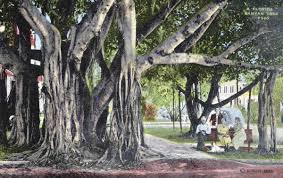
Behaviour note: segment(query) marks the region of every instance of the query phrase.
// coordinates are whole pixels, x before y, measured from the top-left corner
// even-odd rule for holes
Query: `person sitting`
[[[241,118],[237,117],[235,119],[234,132],[235,130],[234,134],[234,138],[232,139],[232,143],[235,149],[238,150],[240,146],[243,146],[244,145],[245,135],[244,129],[240,119]]]
[[[222,146],[223,144],[224,146],[225,151],[228,151],[229,145],[231,143],[231,139],[229,133],[229,127],[227,123],[226,123],[224,118],[221,118],[221,120],[219,120],[217,129],[218,133],[218,137]]]
[[[203,115],[201,118],[201,121],[199,125],[197,126],[196,133],[198,140],[197,146],[197,150],[203,150],[201,151],[205,150],[205,146],[204,142],[207,138],[207,134],[208,136],[211,132],[211,129],[208,123],[206,123],[206,119]]]

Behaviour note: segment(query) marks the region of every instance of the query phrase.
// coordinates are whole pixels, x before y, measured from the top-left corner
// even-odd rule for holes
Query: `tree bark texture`
[[[189,132],[188,133],[190,137],[195,137],[196,128],[199,123],[199,120],[200,106],[198,102],[199,98],[199,85],[198,76],[194,73],[188,73],[186,76],[186,88],[184,92],[187,110],[189,118],[191,123]]]
[[[40,135],[39,128],[39,104],[38,97],[39,99],[38,92],[37,81],[35,76],[31,77],[32,76],[25,74],[21,74],[16,79],[16,109],[13,128],[11,134],[9,142],[13,145],[19,147],[32,145],[36,144],[39,140]]]
[[[91,62],[84,62],[90,58],[83,58],[84,53],[93,38],[99,35],[99,31],[104,27],[104,20],[113,4],[114,0],[110,0],[98,2],[98,10],[92,17],[93,12],[86,14],[81,23],[72,28],[70,35],[69,51],[65,52],[65,48],[62,44],[61,35],[57,28],[48,22],[44,16],[27,0],[22,0],[19,8],[20,12],[34,30],[41,36],[42,42],[44,70],[44,82],[43,91],[46,97],[45,102],[44,119],[44,137],[40,147],[30,158],[34,160],[41,157],[42,162],[49,158],[59,159],[63,158],[67,160],[73,156],[81,157],[79,147],[85,140],[83,128],[85,115],[85,110],[89,108],[86,103],[90,96],[87,91],[84,74]],[[81,63],[86,64],[81,67]]]
[[[180,130],[181,134],[182,132],[182,116],[181,101],[181,93],[182,92],[178,91],[178,106],[179,116]]]
[[[19,55],[23,63],[30,67],[24,70],[16,76],[16,86],[15,93],[12,92],[11,94],[16,94],[16,96],[10,96],[16,98],[15,103],[15,116],[13,124],[13,128],[11,134],[9,142],[13,145],[19,147],[28,146],[36,144],[39,140],[40,135],[39,126],[39,97],[37,81],[37,76],[35,67],[30,65],[30,56],[31,52],[30,47],[31,47],[30,40],[30,27],[28,23],[19,15],[17,22],[19,27],[20,32],[19,39]]]
[[[276,151],[276,137],[275,120],[273,123],[273,119],[275,119],[274,115],[273,106],[272,92],[273,90],[276,78],[276,72],[270,71],[272,72],[266,72],[264,76],[262,76],[260,83],[260,88],[258,97],[259,103],[259,110],[258,127],[259,137],[258,152],[261,154],[265,154],[269,152],[270,148],[268,143],[268,139],[267,126],[268,118],[270,118],[271,124],[271,136],[272,142],[271,147],[272,151]]]
[[[278,151],[277,148],[277,141],[276,122],[276,118],[274,108],[273,95],[273,91],[276,80],[277,73],[273,71],[270,74],[270,79],[268,87],[268,94],[270,102],[269,108],[270,116],[270,122],[271,132],[270,134],[271,138],[271,142],[270,151],[273,151],[271,152],[276,153]]]
[[[111,124],[109,139],[109,146],[104,155],[104,159],[111,162],[114,161],[118,161],[123,164],[131,162],[139,161],[140,157],[139,153],[139,149],[141,144],[140,131],[139,126],[141,117],[140,116],[140,99],[141,95],[140,84],[139,85],[140,79],[136,73],[135,53],[136,41],[136,29],[135,8],[134,1],[130,0],[124,0],[119,4],[122,11],[119,18],[120,23],[119,26],[121,30],[123,36],[124,42],[124,54],[121,61],[121,71],[116,80],[114,98],[113,104],[114,114],[112,119]]]

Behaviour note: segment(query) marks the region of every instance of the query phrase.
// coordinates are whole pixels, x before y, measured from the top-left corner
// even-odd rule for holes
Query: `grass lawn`
[[[146,125],[148,124],[153,125],[161,125],[159,124],[164,125],[169,125],[173,126],[173,122],[169,121],[161,121],[157,120],[159,121],[146,121],[142,122]],[[182,124],[187,125],[191,124],[188,122],[182,122]],[[175,125],[178,126],[179,126],[179,122],[175,122]]]
[[[278,160],[282,159],[283,161],[283,145],[278,145],[279,151],[277,154],[261,155],[260,155],[254,151],[249,152],[245,151],[233,151],[221,153],[207,153],[217,158],[222,159],[245,159],[266,160]],[[162,138],[178,143],[197,143],[197,139],[188,139],[182,136],[182,135],[179,128],[176,128],[174,131],[173,128],[145,128],[145,133],[148,134],[158,137]],[[256,142],[251,145],[254,148],[258,147],[257,146]],[[184,130],[183,128],[183,133],[187,132],[189,128],[185,128]],[[218,146],[221,143],[217,143]],[[207,143],[210,144],[209,140]]]
[[[238,151],[234,152],[216,153],[208,153],[211,155],[221,159],[244,159],[267,160],[279,160],[283,159],[283,148],[280,148],[278,153],[277,154],[273,154],[261,155],[255,152],[256,151],[246,152],[240,152]]]
[[[182,130],[184,132],[180,133],[180,128],[175,128],[173,131],[173,128],[145,128],[145,133],[148,134],[158,137],[170,140],[171,141],[178,143],[196,143],[196,139],[188,139],[182,136],[182,133],[184,133],[188,132],[188,128],[186,128]]]

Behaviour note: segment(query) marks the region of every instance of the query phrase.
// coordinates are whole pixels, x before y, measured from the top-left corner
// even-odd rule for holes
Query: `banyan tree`
[[[151,17],[140,27],[137,23],[136,5],[134,0],[102,0],[90,1],[89,11],[79,14],[80,19],[78,23],[67,23],[63,25],[73,13],[76,1],[58,1],[56,8],[60,9],[60,14],[53,14],[50,19],[45,10],[47,6],[36,1],[26,0],[20,0],[15,2],[16,11],[21,20],[16,22],[24,37],[25,28],[34,30],[40,37],[42,60],[41,70],[44,77],[44,85],[42,91],[45,97],[44,123],[41,138],[35,137],[29,139],[35,139],[37,147],[36,151],[31,153],[30,160],[45,160],[58,157],[66,159],[86,156],[85,151],[86,147],[90,152],[101,152],[100,162],[109,161],[117,161],[124,163],[140,160],[140,151],[145,145],[143,137],[143,129],[141,111],[141,87],[140,83],[142,74],[156,65],[179,64],[196,64],[211,67],[218,65],[236,66],[269,70],[266,66],[242,63],[228,59],[236,50],[270,31],[266,29],[261,29],[247,37],[234,42],[221,54],[217,56],[191,53],[187,51],[198,42],[212,23],[227,5],[227,0],[215,0],[211,1],[188,20],[175,32],[171,34],[162,42],[145,55],[138,55],[136,50],[137,46],[158,28],[181,3],[187,3],[183,0],[171,0],[155,15]],[[26,50],[30,49],[30,44],[22,44],[21,51],[17,54],[10,52],[10,60],[0,57],[0,64],[10,64],[15,73],[16,81],[19,87],[24,82],[26,73],[30,73],[30,69],[25,60]],[[112,26],[116,26],[119,32],[119,43],[111,63],[107,63],[104,51],[104,43],[110,32]],[[29,118],[17,113],[17,131],[13,142],[22,145],[31,143],[21,140],[22,136],[26,137],[28,129],[23,127],[28,127]],[[90,91],[87,84],[87,74],[94,62],[98,63],[101,70],[101,80]],[[22,105],[32,102],[22,102],[25,98],[21,91],[17,90],[16,107],[30,108]],[[106,130],[107,112],[110,101],[113,101],[113,111],[110,115],[110,128]],[[28,94],[33,87],[25,89]],[[25,82],[29,85],[33,85],[33,82]],[[30,133],[39,134],[36,130]],[[272,65],[269,69],[275,69]],[[36,123],[33,127],[38,127]],[[20,110],[16,108],[16,112]]]

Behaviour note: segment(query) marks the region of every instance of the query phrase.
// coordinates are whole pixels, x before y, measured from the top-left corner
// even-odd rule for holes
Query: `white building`
[[[220,101],[222,101],[237,93],[237,82],[236,80],[232,80],[220,84],[219,91],[219,97]],[[246,109],[247,109],[249,96],[249,92],[248,91],[239,97],[238,98],[238,103]],[[239,91],[243,89],[243,88],[247,86],[247,83],[243,81],[239,81],[238,84],[238,89]],[[237,103],[237,99],[235,99],[225,106],[232,107],[236,105]],[[251,100],[257,102],[258,98],[256,95],[251,95]],[[218,102],[218,98],[217,97],[214,101],[214,103],[216,103]]]

